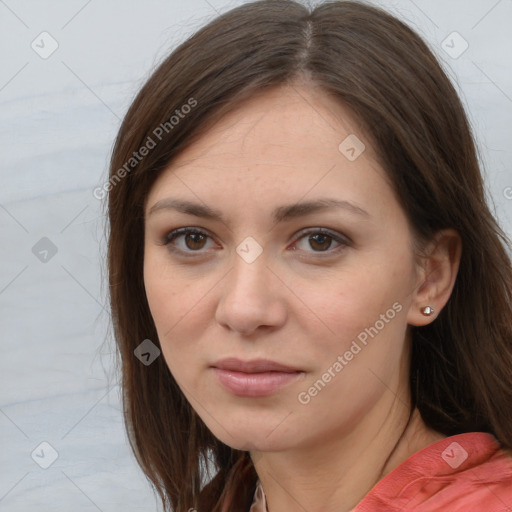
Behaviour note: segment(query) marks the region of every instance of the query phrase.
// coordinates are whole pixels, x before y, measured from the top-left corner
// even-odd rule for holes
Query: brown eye
[[[210,236],[204,232],[200,230],[192,228],[182,228],[168,233],[163,241],[163,245],[169,246],[171,250],[180,252],[186,254],[186,253],[201,252],[205,247],[206,243]],[[182,243],[178,245],[177,241],[181,241]]]
[[[197,250],[203,248],[206,237],[205,235],[201,233],[192,232],[184,235],[184,240],[187,247],[193,250]]]
[[[350,245],[350,240],[343,236],[322,228],[311,230],[303,234],[303,236],[299,238],[296,244],[305,240],[307,243],[300,250],[307,252],[332,254],[337,252]],[[339,245],[331,250],[333,242],[337,243]],[[296,250],[295,245],[293,250]]]
[[[351,244],[350,240],[344,236],[330,231],[323,228],[318,228],[304,233],[297,241],[291,249],[295,251],[298,248],[303,252],[313,254],[322,257],[324,252],[326,257],[338,252]],[[207,233],[197,228],[180,228],[167,234],[161,244],[168,246],[169,250],[185,256],[195,256],[206,252],[207,246],[207,242],[212,239]],[[333,242],[339,244],[332,249]],[[301,243],[305,244],[303,247],[297,247]]]
[[[328,250],[331,244],[333,239],[329,236],[324,234],[318,234],[309,236],[308,241],[310,243],[311,247],[317,250],[321,251]]]

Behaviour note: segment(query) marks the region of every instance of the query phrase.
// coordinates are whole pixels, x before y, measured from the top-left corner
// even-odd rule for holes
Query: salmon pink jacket
[[[493,435],[482,432],[472,432],[447,437],[415,453],[380,480],[351,512],[512,512],[512,457],[502,449]],[[268,512],[265,496],[261,483],[258,481],[249,512]]]

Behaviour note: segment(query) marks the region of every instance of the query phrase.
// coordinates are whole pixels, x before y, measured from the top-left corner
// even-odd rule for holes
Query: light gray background
[[[140,2],[115,0],[32,1],[0,0],[0,229],[0,348],[0,512],[158,510],[157,501],[133,459],[124,434],[109,325],[103,257],[105,253],[104,222],[101,203],[93,195],[93,189],[104,182],[112,144],[121,120],[131,100],[157,63],[178,43],[213,17],[240,3],[220,0],[159,1]],[[483,160],[489,193],[503,227],[512,234],[512,161],[511,138],[512,104],[512,0],[396,0],[380,3],[415,27],[429,42],[451,76],[469,112]],[[47,30],[60,46],[45,60],[31,48],[32,41],[48,51],[51,41],[38,35]],[[43,237],[50,239],[58,252],[45,254]],[[59,456],[46,470],[39,466],[52,462],[52,449]],[[464,43],[454,30],[469,44],[468,50],[459,55]],[[451,46],[451,57],[442,47]]]

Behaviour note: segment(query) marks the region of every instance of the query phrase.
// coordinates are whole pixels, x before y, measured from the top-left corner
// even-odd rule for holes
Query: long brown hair
[[[122,366],[123,405],[128,436],[138,462],[160,496],[165,509],[186,512],[193,507],[200,512],[246,510],[258,479],[248,452],[232,449],[215,438],[186,400],[161,356],[147,367],[134,356],[134,350],[145,338],[160,345],[146,298],[143,279],[144,205],[151,186],[176,155],[204,133],[214,122],[248,98],[268,88],[307,79],[340,101],[361,122],[366,137],[371,141],[409,219],[417,240],[428,240],[441,228],[456,228],[464,246],[458,274],[451,298],[434,322],[422,328],[412,327],[412,359],[410,375],[412,398],[427,426],[446,435],[475,431],[491,432],[505,449],[512,449],[512,273],[508,241],[488,208],[473,135],[457,93],[426,43],[404,23],[377,7],[354,1],[335,1],[322,4],[311,10],[293,0],[263,0],[245,4],[219,16],[181,44],[160,64],[137,95],[125,117],[114,145],[110,167],[108,205],[109,226],[108,267],[113,327]]]

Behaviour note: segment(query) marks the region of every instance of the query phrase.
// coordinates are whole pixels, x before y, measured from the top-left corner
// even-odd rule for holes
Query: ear
[[[458,272],[462,250],[462,242],[459,234],[454,229],[447,229],[437,232],[418,264],[418,284],[413,295],[413,299],[408,314],[408,323],[415,326],[427,325],[433,321],[448,301],[453,289]],[[422,309],[429,305],[433,310],[433,314],[427,316],[422,313]]]

